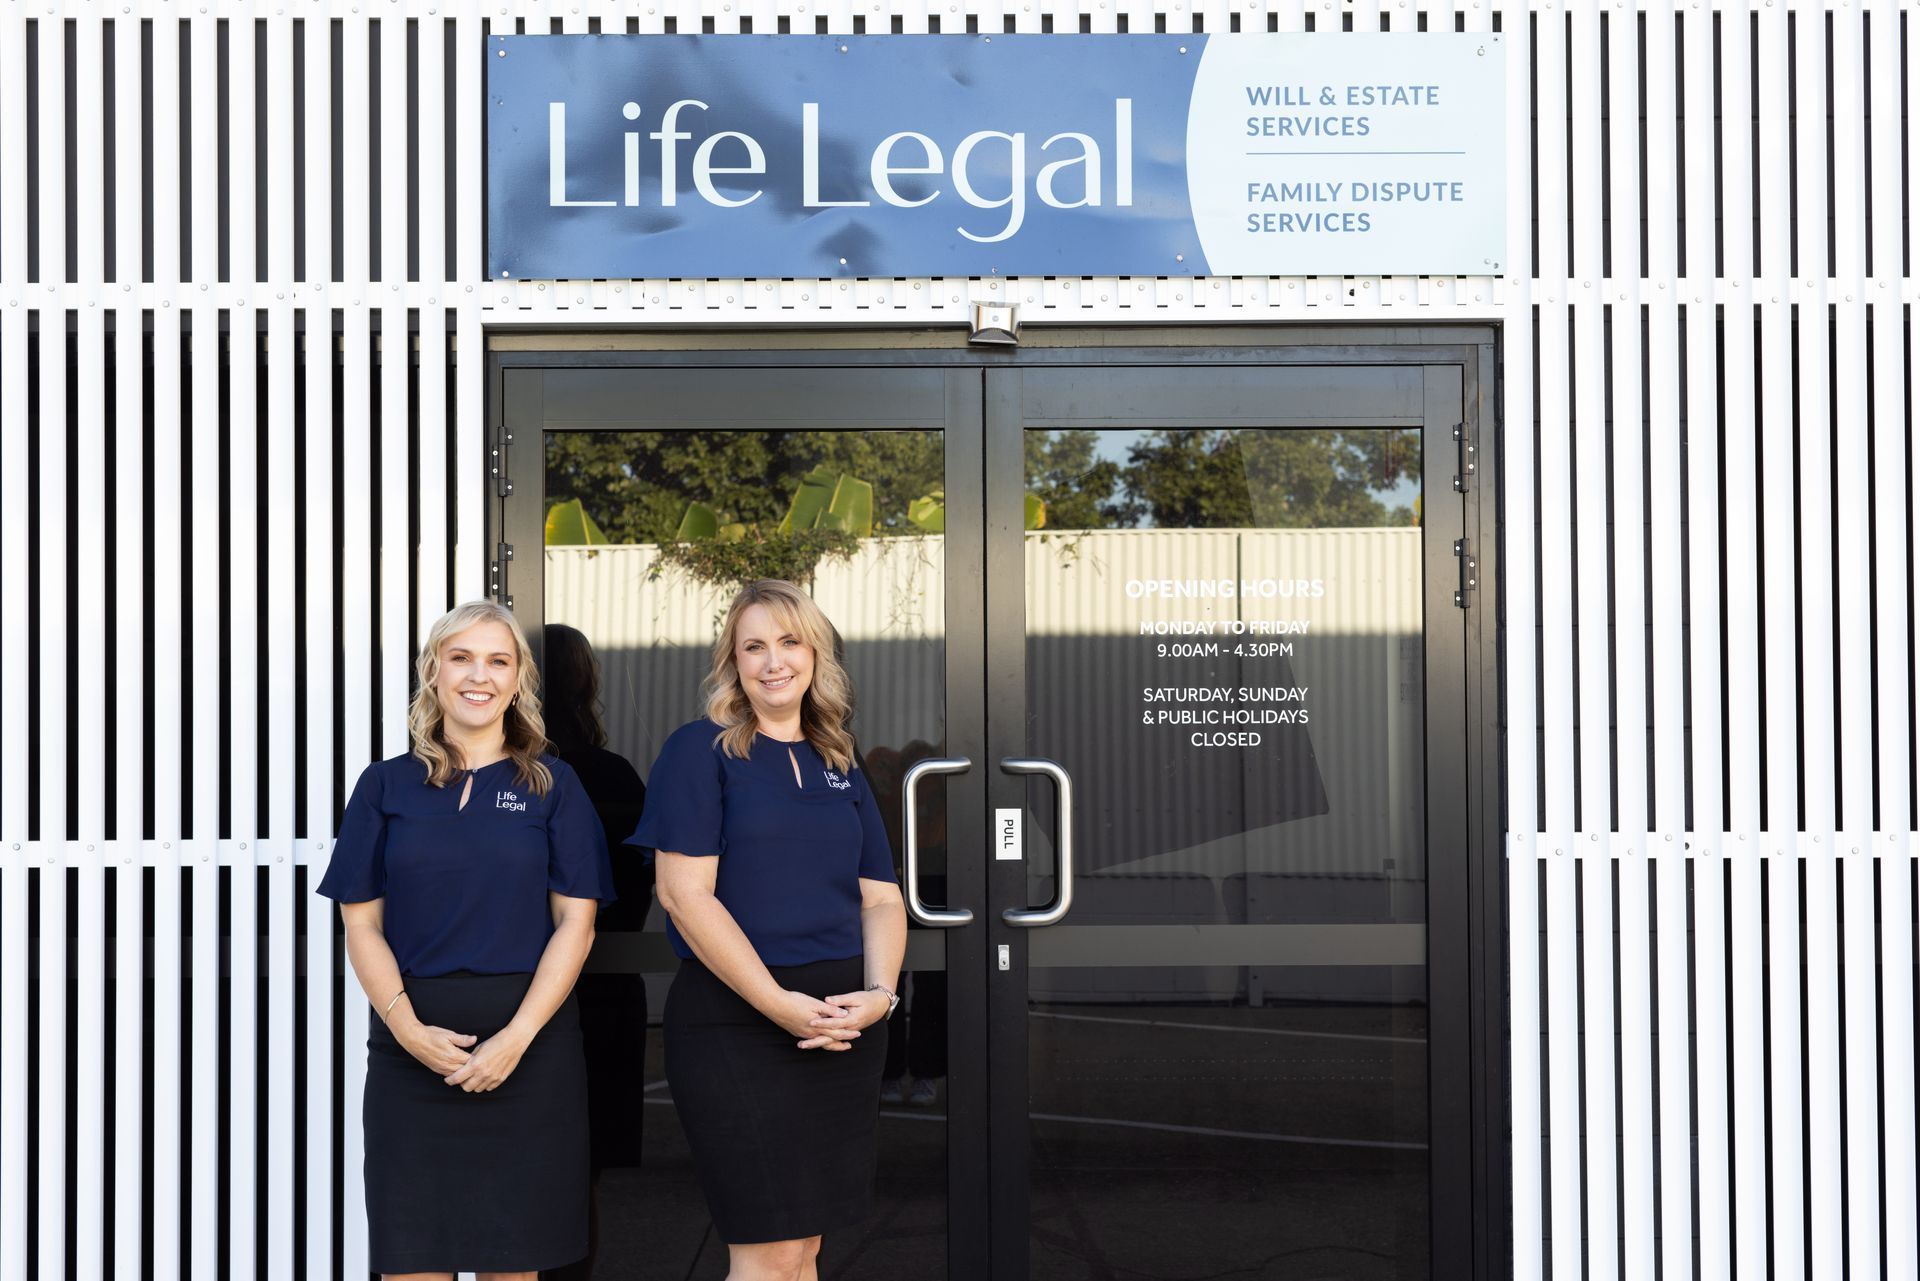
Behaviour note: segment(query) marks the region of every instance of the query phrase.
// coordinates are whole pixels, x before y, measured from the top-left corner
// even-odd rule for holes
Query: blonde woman
[[[906,938],[906,919],[884,826],[846,725],[852,689],[834,653],[832,627],[812,599],[788,582],[760,579],[738,594],[726,616],[706,681],[707,715],[670,735],[652,771],[647,810],[630,842],[655,851],[657,890],[681,964],[663,1012],[667,1074],[717,1231],[729,1247],[729,1281],[813,1281],[823,1232],[857,1223],[868,1215],[874,1171],[878,1089],[887,1038],[876,1027],[892,1012]]]
[[[484,1279],[527,1278],[582,1256],[587,1250],[588,1144],[584,1062],[572,989],[592,942],[597,902],[613,899],[609,858],[599,821],[571,769],[548,753],[529,645],[510,611],[483,600],[460,606],[434,623],[417,661],[418,687],[409,715],[412,752],[367,767],[355,788],[318,893],[340,901],[350,963],[373,1009],[363,1113],[370,1265],[387,1277],[448,1277],[471,1270]]]

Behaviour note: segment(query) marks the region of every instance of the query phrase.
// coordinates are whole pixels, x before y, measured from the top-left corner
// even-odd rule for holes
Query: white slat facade
[[[489,326],[962,325],[972,301],[1016,301],[1025,323],[1500,324],[1510,1072],[1511,1272],[1518,1277],[1920,1276],[1916,1236],[1914,574],[1920,174],[1915,11],[1900,0],[1578,0],[625,0],[0,0],[0,572],[8,586],[0,669],[0,1279],[363,1275],[358,1105],[367,1008],[341,970],[333,907],[313,893],[347,780],[403,744],[409,658],[427,621],[485,588],[484,334]],[[1508,247],[1499,277],[487,281],[483,255],[483,40],[488,31],[776,32],[804,33],[1347,30],[1498,30],[1508,92]]]

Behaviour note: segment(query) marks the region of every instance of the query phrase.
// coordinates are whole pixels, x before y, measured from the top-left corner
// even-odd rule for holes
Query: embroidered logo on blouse
[[[512,791],[498,791],[496,795],[496,808],[513,811],[525,812],[527,808],[527,801],[518,798],[516,793]]]
[[[830,769],[824,771],[826,781],[829,786],[837,790],[847,790],[853,787],[852,782],[835,771]]]

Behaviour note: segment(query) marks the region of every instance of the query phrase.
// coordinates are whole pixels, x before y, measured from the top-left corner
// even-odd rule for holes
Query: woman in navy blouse
[[[476,1272],[483,1278],[526,1278],[584,1255],[587,1246],[588,1150],[584,1062],[572,989],[592,941],[596,902],[613,899],[611,869],[600,823],[573,772],[547,751],[534,668],[524,635],[509,610],[484,600],[460,606],[434,623],[417,661],[418,687],[409,714],[412,752],[367,767],[353,792],[319,892],[340,901],[351,965],[377,1017],[370,1026],[363,1118],[371,1267],[390,1277]]]
[[[671,734],[652,770],[647,811],[629,842],[656,851],[656,887],[681,964],[663,1013],[667,1074],[717,1231],[730,1248],[729,1281],[813,1281],[823,1232],[867,1217],[874,1172],[878,1088],[886,1037],[861,1034],[891,1014],[905,945],[906,919],[884,826],[846,725],[852,699],[850,682],[834,655],[831,625],[810,597],[786,581],[759,580],[737,595],[724,621],[706,682],[707,716]]]

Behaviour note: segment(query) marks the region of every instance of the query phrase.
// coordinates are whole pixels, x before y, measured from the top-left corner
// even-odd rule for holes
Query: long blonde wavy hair
[[[511,611],[491,601],[479,600],[461,604],[438,619],[431,627],[416,661],[417,685],[408,716],[413,756],[427,766],[427,782],[443,788],[465,764],[443,733],[443,713],[434,686],[440,673],[441,655],[448,640],[474,626],[489,622],[504,623],[514,639],[517,667],[517,689],[504,716],[505,748],[516,765],[516,783],[543,798],[552,786],[552,773],[539,757],[549,749],[538,695],[540,679],[525,634]]]
[[[748,758],[756,729],[756,716],[740,681],[733,653],[743,613],[754,605],[765,605],[782,630],[797,637],[814,652],[810,683],[803,695],[801,717],[802,734],[828,764],[844,774],[854,768],[854,739],[847,727],[853,708],[853,686],[835,653],[834,628],[812,598],[788,581],[762,578],[746,585],[733,600],[713,648],[711,668],[703,683],[707,717],[722,729],[715,741],[729,757]]]

